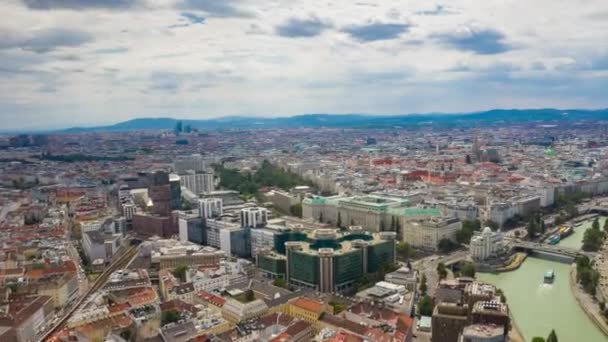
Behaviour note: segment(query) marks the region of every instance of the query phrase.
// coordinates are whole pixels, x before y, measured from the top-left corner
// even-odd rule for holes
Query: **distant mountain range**
[[[562,121],[587,121],[608,120],[608,109],[592,110],[573,109],[569,110],[551,109],[511,110],[496,109],[484,112],[447,114],[443,113],[398,115],[328,114],[309,114],[286,117],[271,118],[253,117],[241,117],[235,116],[201,120],[181,120],[169,118],[139,118],[107,126],[91,127],[75,127],[60,131],[66,133],[97,132],[120,132],[142,130],[173,130],[180,120],[184,126],[189,125],[193,128],[201,130],[241,129],[264,128],[295,128],[302,127],[313,128],[317,127],[352,128],[410,128],[430,125],[440,127],[458,127],[485,126],[521,124],[545,124],[558,123]]]

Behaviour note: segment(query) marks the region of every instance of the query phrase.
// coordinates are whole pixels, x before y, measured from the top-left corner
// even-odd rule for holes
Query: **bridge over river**
[[[517,242],[512,245],[512,248],[516,250],[530,252],[543,255],[552,256],[567,258],[563,260],[568,260],[572,261],[579,255],[584,255],[592,259],[595,257],[596,253],[592,252],[587,252],[567,247],[556,245],[552,245],[543,243],[525,242]]]

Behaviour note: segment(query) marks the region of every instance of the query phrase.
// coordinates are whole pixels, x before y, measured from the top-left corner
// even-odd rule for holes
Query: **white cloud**
[[[606,107],[601,89],[608,87],[605,68],[607,51],[598,50],[599,42],[608,41],[608,21],[592,18],[589,13],[608,13],[608,1],[591,0],[574,4],[567,0],[537,0],[533,2],[458,0],[425,4],[410,1],[290,0],[231,0],[220,6],[210,6],[207,0],[147,0],[133,1],[113,0],[116,6],[71,6],[78,3],[71,0],[54,1],[53,9],[25,5],[22,0],[9,0],[0,2],[0,10],[4,15],[0,32],[20,32],[20,36],[0,43],[3,64],[0,68],[0,126],[14,129],[27,123],[41,127],[54,125],[93,124],[123,120],[137,116],[168,116],[198,118],[228,115],[288,115],[317,112],[408,113],[412,112],[477,110],[496,107]],[[79,32],[75,39],[63,40],[50,32]],[[378,28],[395,30],[373,31],[352,28],[377,28],[381,24],[393,25]],[[474,38],[481,38],[483,46],[474,45]],[[27,117],[33,120],[19,121],[14,117]],[[462,28],[475,28],[465,35]],[[294,24],[308,24],[302,30]],[[191,19],[184,20],[185,10]]]

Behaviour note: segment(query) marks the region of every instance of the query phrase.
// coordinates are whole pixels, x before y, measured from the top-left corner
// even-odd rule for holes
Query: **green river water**
[[[535,336],[547,337],[551,329],[555,329],[560,342],[603,342],[608,340],[604,335],[585,314],[574,297],[570,289],[569,280],[570,265],[542,259],[529,257],[518,270],[499,274],[478,273],[477,279],[493,284],[504,291],[510,309],[516,324],[526,341],[530,341]],[[592,225],[590,220],[581,227],[576,227],[573,234],[560,242],[560,245],[576,248],[581,248],[584,230]],[[550,269],[555,270],[555,279],[553,284],[543,284],[543,274]],[[603,227],[604,218],[600,218],[600,222]]]

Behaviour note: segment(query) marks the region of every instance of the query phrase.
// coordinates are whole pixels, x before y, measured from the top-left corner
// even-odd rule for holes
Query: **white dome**
[[[489,227],[485,227],[483,231],[483,234],[486,235],[492,234],[492,229]]]

